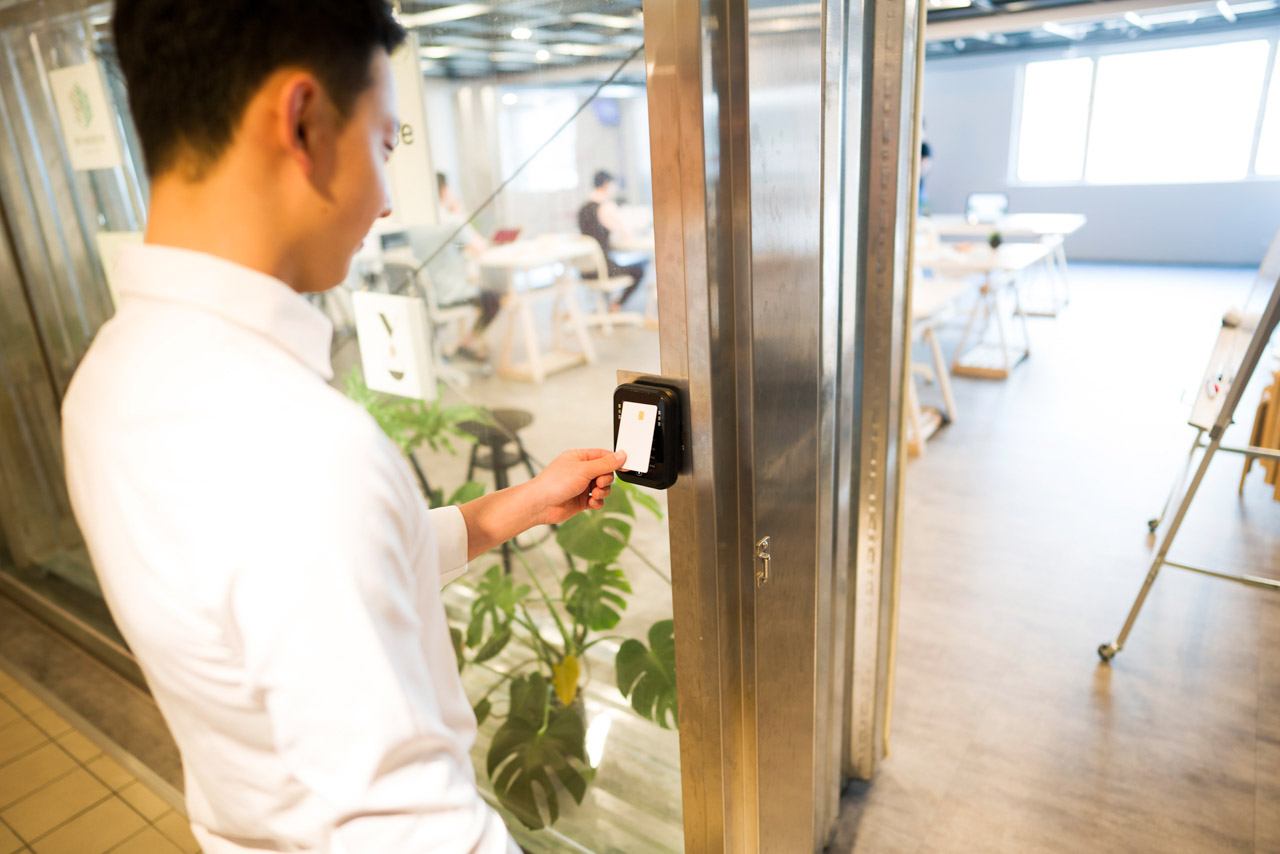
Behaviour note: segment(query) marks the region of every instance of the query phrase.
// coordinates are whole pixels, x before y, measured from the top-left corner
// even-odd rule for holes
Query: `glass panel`
[[[404,128],[391,166],[396,215],[378,225],[344,285],[315,299],[335,321],[335,385],[369,408],[404,447],[432,504],[456,501],[528,478],[565,448],[612,447],[612,395],[618,369],[656,373],[659,367],[647,113],[639,0],[592,3],[557,0],[506,12],[475,4],[433,8],[413,1],[402,4],[421,46],[397,58]],[[520,537],[512,546],[474,562],[471,574],[446,588],[445,601],[459,646],[464,684],[482,719],[474,756],[479,783],[528,851],[678,851],[683,845],[671,630],[670,560],[664,495],[621,486],[603,511]],[[0,34],[0,190],[23,226],[14,242],[32,306],[26,337],[6,335],[1,343],[37,366],[48,365],[40,449],[12,448],[0,460],[44,458],[61,536],[40,563],[42,578],[74,579],[82,601],[62,596],[64,606],[107,624],[92,573],[67,510],[57,440],[57,400],[93,336],[113,310],[100,259],[100,232],[132,232],[143,228],[147,188],[122,82],[115,69],[105,4],[85,14]],[[357,291],[393,292],[421,298],[427,309],[431,371],[439,380],[438,400],[424,403],[368,390],[356,330]],[[49,84],[51,71],[86,64],[99,70],[123,156],[110,169],[73,169]],[[544,771],[554,789],[521,788]],[[23,432],[5,421],[0,436],[9,441]],[[8,543],[17,557],[21,543],[6,526]],[[497,733],[508,747],[489,756]],[[22,300],[22,287],[0,296]],[[28,420],[36,408],[18,401]]]
[[[1280,175],[1280,72],[1280,52],[1279,50],[1273,64],[1263,123],[1258,145],[1255,172],[1260,175]]]
[[[567,447],[612,447],[612,395],[619,369],[658,373],[659,356],[653,271],[652,194],[639,1],[589,4],[556,0],[510,12],[458,6],[419,13],[407,3],[405,21],[417,25],[428,151],[402,145],[393,158],[396,200],[435,198],[435,211],[408,208],[377,226],[347,286],[423,295],[432,311],[442,396],[430,409],[445,415],[451,447],[421,442],[412,453],[435,500],[526,479]],[[483,721],[473,755],[479,784],[529,851],[682,851],[678,736],[636,712],[617,684],[622,661],[632,702],[669,709],[665,721],[673,726],[670,565],[665,495],[623,485],[606,510],[519,538],[512,549],[477,560],[469,576],[447,587],[445,599],[463,658],[462,680]],[[532,798],[504,776],[525,759],[555,780],[559,761],[571,785],[554,787],[558,814],[541,791]],[[359,341],[350,333],[342,338],[335,367],[353,383],[361,361]],[[568,737],[555,743],[534,738],[545,719]],[[541,690],[535,702],[511,704],[515,691]],[[498,425],[482,429],[468,407],[477,407]],[[344,320],[337,293],[327,303],[340,326]],[[499,606],[506,597],[520,600],[509,616]],[[515,746],[490,756],[495,739]],[[440,174],[441,185],[411,177]],[[416,283],[410,273],[430,261]],[[426,155],[431,167],[408,162]]]
[[[139,228],[141,193],[126,162],[111,168],[78,168],[70,159],[52,82],[63,69],[80,68],[99,79],[111,79],[99,55],[100,39],[110,6],[105,3],[93,10],[0,31],[0,197],[9,223],[3,263],[11,271],[0,277],[0,432],[0,492],[0,510],[15,565],[11,570],[22,583],[121,645],[101,599],[98,584],[70,510],[63,477],[58,409],[63,392],[98,328],[113,312],[96,246],[98,231]],[[111,133],[119,134],[127,119],[118,109],[124,91],[108,83],[102,107]]]
[[[1083,171],[1093,60],[1088,57],[1057,61],[1029,63],[1025,68],[1021,125],[1018,149],[1018,180],[1026,182],[1055,182],[1080,180]]]
[[[1196,182],[1240,180],[1246,176],[1269,45],[1260,40],[1212,46],[1108,56],[1099,59],[1086,176],[1087,181],[1099,183]]]

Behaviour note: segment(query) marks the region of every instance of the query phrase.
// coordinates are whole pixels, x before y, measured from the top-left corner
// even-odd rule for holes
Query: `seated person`
[[[636,290],[644,276],[646,265],[642,263],[625,266],[617,264],[610,255],[611,235],[628,240],[631,236],[627,227],[612,196],[614,178],[609,172],[601,170],[596,173],[593,179],[594,188],[587,203],[583,205],[578,214],[580,232],[595,239],[600,245],[605,255],[609,277],[629,276],[633,283],[625,289],[619,299],[611,307],[611,311],[617,311]],[[584,272],[584,278],[595,278],[594,274]]]
[[[476,293],[473,287],[451,288],[447,285],[438,289],[438,299],[442,307],[467,303],[477,306],[479,313],[475,325],[463,338],[456,350],[457,354],[476,361],[487,361],[488,354],[483,335],[500,310],[502,295],[493,289],[483,288]],[[449,187],[446,174],[437,171],[438,205],[441,223],[454,229],[462,225],[462,230],[454,239],[455,247],[469,261],[473,261],[488,248],[488,242],[469,222],[465,222],[465,211],[461,198]],[[443,280],[447,283],[454,277],[444,276]]]

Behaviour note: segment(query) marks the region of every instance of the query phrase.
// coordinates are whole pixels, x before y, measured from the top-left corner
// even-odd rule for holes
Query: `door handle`
[[[755,575],[757,588],[771,581],[771,569],[770,538],[765,536],[756,544],[755,551],[755,557],[761,561],[761,567],[757,570]]]

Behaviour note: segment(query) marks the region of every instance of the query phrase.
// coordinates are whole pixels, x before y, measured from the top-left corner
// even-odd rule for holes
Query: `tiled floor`
[[[193,854],[199,850],[184,816],[172,809],[160,796],[109,756],[95,743],[0,668],[0,854],[31,852],[38,854]]]

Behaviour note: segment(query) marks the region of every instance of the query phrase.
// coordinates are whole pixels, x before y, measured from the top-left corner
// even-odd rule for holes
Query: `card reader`
[[[617,386],[614,395],[614,431],[615,449],[627,451],[626,468],[616,473],[622,481],[656,489],[667,489],[675,483],[683,464],[683,430],[679,396],[675,389],[649,381],[639,380]]]

